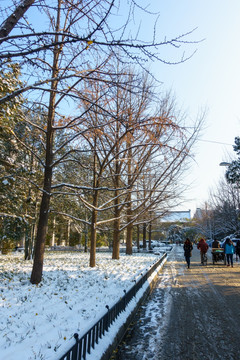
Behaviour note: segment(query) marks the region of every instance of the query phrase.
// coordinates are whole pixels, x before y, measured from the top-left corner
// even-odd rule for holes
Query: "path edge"
[[[156,273],[149,284],[141,297],[137,302],[134,308],[128,316],[126,320],[123,325],[121,325],[116,334],[113,341],[108,347],[102,355],[100,359],[101,360],[109,360],[113,354],[117,347],[122,341],[129,327],[129,326],[141,305],[146,299],[153,290],[155,287],[158,280],[159,274],[162,270],[163,267],[167,260],[168,256],[166,256],[166,257],[156,270]]]

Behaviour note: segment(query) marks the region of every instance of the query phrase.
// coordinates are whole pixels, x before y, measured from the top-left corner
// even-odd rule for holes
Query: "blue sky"
[[[195,31],[188,39],[193,40],[206,39],[198,44],[185,46],[186,56],[196,49],[198,50],[190,60],[182,64],[169,66],[157,63],[152,65],[152,69],[157,78],[162,81],[164,89],[171,89],[176,96],[177,104],[184,109],[190,118],[194,119],[202,108],[207,108],[205,125],[199,142],[195,145],[195,160],[186,178],[191,187],[186,195],[188,199],[181,208],[194,210],[207,200],[210,188],[214,189],[220,177],[224,174],[225,169],[219,166],[220,161],[228,160],[228,152],[234,156],[233,148],[234,138],[239,135],[240,123],[240,23],[239,19],[240,9],[240,0],[234,0],[166,0],[153,0],[150,6],[160,13],[157,29],[158,35],[170,37],[179,35],[197,27]],[[174,61],[174,57],[178,58],[181,53],[181,49],[174,52],[163,49],[163,55]],[[143,31],[150,30],[151,24],[147,24]]]

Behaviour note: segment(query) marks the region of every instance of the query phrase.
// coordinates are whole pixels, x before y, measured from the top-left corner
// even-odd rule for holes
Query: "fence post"
[[[135,278],[134,280],[134,284],[135,282],[134,289],[134,297],[136,297],[136,284],[137,282]]]
[[[72,360],[76,360],[75,359],[77,360],[78,347],[78,343],[79,335],[76,333],[74,333],[74,337],[76,341],[76,343],[74,348],[72,352]]]
[[[108,331],[110,321],[108,320],[110,320],[109,317],[109,307],[110,306],[106,305],[107,311],[108,309],[107,315],[107,319],[106,323],[105,330]]]
[[[87,346],[87,334],[85,334],[83,338],[83,359],[86,360]]]
[[[124,311],[126,308],[126,290],[125,289],[123,290],[124,294]]]

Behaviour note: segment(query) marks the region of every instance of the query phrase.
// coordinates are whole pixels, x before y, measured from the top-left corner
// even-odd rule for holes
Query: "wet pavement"
[[[199,251],[194,247],[191,263],[191,268],[187,269],[183,254],[182,246],[176,246],[171,253],[160,275],[156,287],[139,310],[130,326],[127,335],[111,359],[122,360],[167,360],[171,359],[178,360],[240,360],[240,264],[235,262],[233,268],[225,266],[223,261],[213,265],[211,261],[211,253],[208,254],[209,261],[207,266],[201,266]]]

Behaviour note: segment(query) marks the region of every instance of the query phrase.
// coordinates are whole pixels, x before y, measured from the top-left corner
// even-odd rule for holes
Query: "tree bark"
[[[92,216],[91,227],[90,248],[90,267],[95,267],[96,263],[96,239],[97,235],[96,231],[98,211],[96,210],[98,203],[98,198],[99,194],[98,190],[94,190],[93,199],[93,205]],[[96,138],[95,136],[94,143],[94,153],[93,174],[93,188],[96,189],[98,184],[97,181],[97,166],[96,145]]]
[[[115,176],[115,184],[114,184],[116,191],[115,189],[114,212],[115,221],[114,219],[113,241],[113,246],[112,259],[119,259],[120,255],[120,216],[119,199],[118,194],[119,196],[119,190],[118,190],[120,182],[120,166],[118,161],[117,160],[119,159],[116,159]],[[118,148],[117,146],[117,150],[118,152]]]
[[[9,35],[10,33],[16,25],[18,21],[22,18],[25,13],[34,2],[36,0],[21,0],[19,4],[15,9],[13,13],[3,22],[0,28],[0,38],[3,38]],[[5,40],[0,40],[0,45],[3,41]]]
[[[35,248],[34,262],[31,276],[31,280],[30,280],[32,284],[38,284],[42,280],[43,263],[45,246],[48,222],[50,201],[53,170],[52,168],[53,158],[54,126],[55,113],[56,93],[58,82],[57,80],[52,82],[51,87],[48,112],[47,123],[46,146],[46,154],[44,174],[44,182],[42,198],[41,203]],[[56,78],[59,71],[58,66],[59,60],[59,56],[62,50],[57,44],[54,49],[53,67],[52,74],[52,78]],[[58,12],[56,24],[56,34],[55,39],[57,43],[58,37],[58,33],[60,26],[60,20],[61,0],[58,0]]]
[[[126,249],[126,254],[128,255],[132,255],[132,236],[133,224],[131,223],[132,217],[132,198],[131,194],[132,188],[132,149],[131,144],[132,136],[132,132],[130,132],[127,136],[128,157],[127,163],[128,173],[128,184],[127,205],[127,223],[129,224],[127,227]],[[132,124],[132,115],[129,109],[129,125],[131,128]]]
[[[83,229],[84,235],[84,252],[87,253],[88,247],[88,231],[87,224],[84,224],[84,231]]]
[[[129,189],[127,199],[127,208],[126,212],[127,216],[127,221],[128,225],[127,228],[126,245],[126,254],[128,255],[132,255],[132,242],[133,224],[131,223],[132,217],[131,196],[131,189]]]
[[[55,244],[56,234],[56,218],[54,215],[53,222],[53,227],[51,240],[51,244],[50,244],[52,248]]]
[[[119,199],[118,194],[119,196],[119,191],[117,190],[119,187],[119,165],[116,161],[116,166],[115,185],[116,188],[115,193],[115,197],[114,204],[115,206],[114,211],[114,215],[115,219],[114,221],[113,240],[113,246],[112,259],[119,259],[120,255],[120,218]]]
[[[138,252],[140,249],[140,229],[138,224],[137,226],[137,246]]]
[[[146,249],[146,223],[144,223],[143,226],[143,249]]]
[[[39,219],[37,233],[35,248],[35,253],[33,266],[30,283],[37,284],[40,282],[42,277],[43,263],[44,253],[48,222],[49,213],[50,199],[52,179],[52,157],[53,137],[53,133],[52,129],[54,118],[54,110],[55,94],[53,93],[51,97],[50,102],[48,121],[47,147],[46,150],[46,163],[44,175],[44,183],[42,199],[40,207]]]
[[[42,203],[41,201],[39,220],[36,240],[35,249],[35,253],[33,267],[30,281],[31,281],[32,284],[36,284],[40,283],[42,278],[43,264],[45,245],[45,241],[47,232],[48,218],[48,213],[50,200],[50,196],[44,192],[42,198]]]
[[[91,243],[90,250],[90,267],[95,267],[96,263],[96,230],[97,216],[97,212],[98,211],[94,210],[92,212],[91,230],[91,240],[90,245]]]
[[[131,224],[129,224],[127,228],[127,232],[126,245],[126,254],[128,255],[132,255],[132,241],[133,225]]]
[[[117,261],[120,257],[120,220],[121,219],[117,218],[114,222],[113,240],[113,246],[112,259],[117,259]],[[120,213],[118,209],[115,211],[115,215],[118,217],[119,217]]]
[[[149,245],[149,249],[151,249],[151,245],[152,235],[152,225],[150,221],[149,225],[148,234]]]

